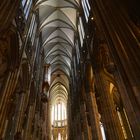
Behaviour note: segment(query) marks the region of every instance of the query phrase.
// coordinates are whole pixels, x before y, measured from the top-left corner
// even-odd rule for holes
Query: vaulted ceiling
[[[45,56],[44,60],[45,64],[50,64],[49,70],[48,71],[50,79],[49,84],[50,82],[50,89],[49,91],[50,97],[53,103],[54,102],[61,100],[60,99],[66,102],[67,100],[69,89],[69,78],[71,70],[72,51],[74,47],[75,41],[75,37],[77,30],[77,12],[79,5],[79,0],[38,0],[35,7],[39,12],[39,23],[40,21],[39,28],[39,33],[41,34],[42,38],[42,48],[44,48],[44,52]]]

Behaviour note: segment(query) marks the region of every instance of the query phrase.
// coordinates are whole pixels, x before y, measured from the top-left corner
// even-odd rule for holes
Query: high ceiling
[[[39,27],[39,31],[42,37],[42,46],[44,49],[45,56],[44,60],[46,64],[50,64],[49,70],[48,71],[49,75],[50,91],[49,89],[50,96],[52,103],[54,103],[60,100],[62,100],[66,103],[69,90],[69,78],[71,70],[72,49],[74,48],[74,38],[76,34],[77,30],[76,20],[77,18],[77,10],[79,6],[79,0],[38,0],[35,7],[39,12],[39,20],[40,24]]]

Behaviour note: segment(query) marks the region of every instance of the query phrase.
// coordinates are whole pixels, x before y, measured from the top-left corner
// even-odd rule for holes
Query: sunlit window
[[[105,131],[102,123],[100,121],[100,126],[102,137],[103,140],[106,140]]]
[[[83,23],[81,17],[79,17],[79,21],[81,30],[82,37],[84,40],[85,34]]]
[[[75,46],[76,47],[76,51],[77,57],[76,55],[77,59],[77,61],[79,65],[80,57],[79,44],[79,42],[77,40]]]
[[[82,0],[82,5],[85,17],[86,21],[87,23],[88,21],[89,13],[91,8],[88,0]]]
[[[81,17],[79,17],[79,21],[78,28],[79,35],[81,46],[82,48],[83,44],[83,40],[85,36],[85,33],[83,23]]]
[[[83,46],[83,41],[82,34],[80,29],[80,25],[78,25],[79,36],[80,40],[81,46]]]
[[[32,3],[32,0],[22,0],[23,12],[24,10],[25,18],[27,19],[29,14]]]
[[[125,139],[127,139],[127,136],[126,131],[124,127],[123,121],[121,115],[121,114],[117,109],[117,112],[119,119],[122,129],[124,136]]]
[[[59,132],[58,136],[58,140],[61,140],[61,134]]]
[[[26,1],[26,0],[22,0],[22,5],[24,8]]]
[[[53,126],[58,127],[65,126],[66,124],[67,115],[66,117],[67,114],[66,111],[66,107],[64,103],[63,102],[59,102],[55,104],[52,106],[51,119],[51,121]]]
[[[35,18],[35,14],[32,14],[32,15],[31,19],[29,28],[28,32],[29,30],[28,36],[31,40],[32,45],[33,45],[35,38],[36,31],[37,27],[37,23]]]

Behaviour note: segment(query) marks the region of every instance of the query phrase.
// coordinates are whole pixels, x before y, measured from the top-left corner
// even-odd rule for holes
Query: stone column
[[[9,27],[5,29],[1,35],[0,36],[0,67],[0,91],[1,95],[0,102],[0,116],[1,128],[3,129],[0,129],[0,137],[4,137],[5,134],[4,134],[7,128],[7,118],[9,114],[8,113],[8,108],[9,108],[8,104],[12,97],[16,87],[19,74],[19,66],[17,62],[21,62],[20,61],[20,60],[18,61],[18,55],[13,55],[13,45],[14,47],[14,53],[18,53],[18,45],[17,32],[14,26],[10,26],[10,22],[9,24]],[[4,11],[2,11],[7,5],[1,9],[1,12],[0,19],[0,24],[2,23],[1,20],[1,16]],[[1,29],[0,30],[4,28],[4,24]],[[4,18],[4,14],[3,17],[4,21],[5,20]],[[6,11],[8,13],[10,11]],[[13,56],[13,57],[13,59],[11,59],[12,57]],[[15,40],[15,42],[12,41]],[[3,5],[4,1],[2,4]],[[1,8],[1,4],[0,6]],[[7,16],[8,18],[8,15]]]
[[[47,125],[48,125],[47,122],[48,116],[47,109],[47,105],[48,107],[47,103],[42,103],[42,115],[43,113],[42,119],[43,123],[42,121],[42,131],[43,139],[47,139],[47,132],[48,134]]]
[[[36,103],[33,104],[29,106],[29,110],[28,114],[26,127],[24,133],[25,131],[24,135],[24,139],[29,140],[31,139],[31,129],[33,121],[33,118],[35,113],[35,109]]]
[[[86,65],[86,78],[85,89],[87,101],[86,102],[89,113],[89,116],[90,120],[89,120],[91,125],[92,137],[92,139],[96,140],[100,140],[102,139],[101,134],[100,126],[99,123],[99,119],[98,110],[96,102],[95,93],[93,88],[94,84],[92,80],[93,80],[93,76],[91,64],[90,64],[89,60],[87,60]]]
[[[75,114],[74,118],[75,118],[76,132],[76,139],[78,140],[82,140],[82,136],[81,127],[81,120],[80,116],[81,118],[80,113],[81,113],[80,109],[80,105],[79,98],[77,101],[77,105]]]
[[[82,136],[82,140],[90,140],[89,129],[87,118],[86,114],[86,110],[84,102],[82,102],[80,106],[81,122],[81,126]]]
[[[102,31],[102,33],[107,41],[109,50],[110,50],[113,59],[115,64],[117,67],[117,71],[115,74],[115,79],[117,82],[121,96],[129,121],[130,122],[133,133],[136,140],[139,140],[140,136],[140,130],[139,126],[140,122],[139,115],[140,117],[140,93],[139,95],[140,89],[140,72],[139,74],[140,68],[140,62],[139,64],[140,56],[140,51],[139,42],[135,31],[134,31],[128,11],[125,11],[125,7],[120,3],[122,2],[108,0],[106,1],[102,1],[94,0],[92,1],[91,2],[92,10],[95,16],[96,22],[96,23]],[[131,8],[134,9],[133,5]]]
[[[123,123],[124,128],[126,132],[127,138],[127,140],[132,140],[133,139],[133,135],[131,130],[130,125],[128,121],[127,117],[124,111],[124,108],[120,107],[122,108],[118,108],[120,109],[118,110],[120,113]]]
[[[68,128],[68,130],[67,133],[68,131],[67,135],[69,139],[70,140],[72,139],[72,114],[71,116],[72,112],[71,107],[70,94],[67,102],[68,104],[68,118],[67,122],[68,126],[67,124]]]
[[[34,127],[33,138],[31,139],[36,140],[37,140],[37,136],[38,124],[38,118],[37,120],[38,116],[38,113],[36,109],[34,119]]]
[[[7,122],[5,122],[8,115],[7,113],[8,111],[8,104],[7,104],[10,99],[11,96],[14,91],[14,88],[15,90],[18,74],[18,72],[16,71],[12,73],[11,73],[9,78],[7,82],[8,86],[4,91],[4,93],[2,97],[2,101],[0,103],[1,108],[0,106],[0,113],[1,111],[0,116],[1,128],[3,128],[3,129],[0,129],[0,136],[3,136],[4,133],[3,133],[5,129],[4,129],[6,123]]]
[[[139,120],[139,119],[138,115],[139,117],[137,110],[138,112],[138,107],[135,101],[135,100],[134,96],[131,96],[129,97],[130,94],[132,94],[132,91],[129,95],[129,92],[132,90],[128,91],[130,85],[125,86],[127,83],[127,80],[126,83],[124,83],[122,80],[121,76],[120,75],[117,71],[115,71],[114,76],[117,82],[121,97],[123,102],[124,108],[125,110],[130,124],[134,137],[136,137],[136,140],[138,140],[140,136],[139,133],[140,135],[139,123],[140,125]]]
[[[51,133],[52,129],[51,118],[51,114],[52,106],[50,102],[48,100],[47,105],[47,109],[46,118],[47,116],[46,121],[46,127],[47,133],[46,131],[47,136],[47,140],[50,140],[51,138],[52,131]]]
[[[110,84],[106,77],[102,71],[96,71],[95,74],[95,80],[97,91],[100,96],[99,98],[100,102],[100,106],[102,122],[104,126],[107,139],[110,140],[112,140],[113,137],[113,140],[123,140],[124,138],[121,127],[120,123],[118,119],[117,112],[116,112],[112,96],[110,94]]]
[[[76,112],[78,111],[75,110],[73,115],[74,115],[72,122],[73,120],[72,124],[73,122],[72,127],[73,127],[72,130],[73,135],[73,139],[76,139],[77,137],[77,127],[76,116]]]
[[[23,115],[23,111],[25,98],[25,93],[21,92],[20,93],[16,93],[16,106],[15,113],[13,117],[12,123],[11,134],[11,139],[13,139],[15,135],[15,134],[20,133],[21,133],[21,130],[18,129],[18,126],[20,126],[20,121],[19,121]]]
[[[79,136],[79,140],[82,140],[82,135],[81,122],[81,117],[80,110],[79,110],[77,118],[78,120],[78,126]]]

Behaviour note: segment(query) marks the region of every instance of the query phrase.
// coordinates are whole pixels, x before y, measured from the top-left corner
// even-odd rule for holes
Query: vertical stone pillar
[[[82,136],[82,140],[90,140],[90,137],[88,129],[89,129],[87,118],[86,114],[86,110],[84,102],[82,102],[80,106],[81,122],[81,126]]]
[[[7,115],[8,111],[9,106],[8,108],[8,103],[12,95],[12,94],[14,91],[16,87],[18,75],[19,75],[18,70],[13,71],[15,72],[10,73],[9,78],[7,82],[7,88],[6,86],[3,92],[3,95],[1,99],[0,106],[0,113],[1,111],[0,116],[1,128],[3,129],[0,129],[0,137],[2,137],[6,134],[3,134],[6,132],[4,132],[7,126],[6,124],[7,124],[6,122],[8,121],[6,121],[8,114]]]
[[[14,138],[14,135],[18,133],[18,132],[21,133],[21,129],[18,129],[22,127],[18,127],[21,125],[20,120],[23,119],[24,103],[25,105],[24,101],[25,103],[25,93],[21,92],[19,93],[15,93],[17,94],[16,97],[16,104],[17,102],[16,106],[15,113],[13,117],[12,127],[11,130],[11,135],[12,133],[11,138]]]
[[[139,39],[136,32],[134,31],[134,27],[132,27],[132,21],[130,17],[130,13],[124,8],[126,8],[121,2],[108,0],[107,1],[103,1],[93,0],[91,5],[93,13],[95,14],[96,22],[96,23],[102,31],[102,33],[107,41],[109,50],[110,50],[114,62],[117,68],[115,75],[114,73],[115,79],[116,83],[117,82],[119,90],[121,94],[121,97],[123,101],[124,107],[126,111],[134,136],[135,139],[139,140],[140,136],[140,126],[139,128],[140,120],[139,118],[140,114],[140,93],[139,95],[140,89],[140,64],[139,62],[140,58],[140,54]],[[132,5],[131,9],[133,12],[134,5]],[[137,32],[139,32],[139,29],[137,28]],[[126,0],[126,6],[127,4],[128,0],[127,2]]]
[[[68,122],[67,120],[68,126],[68,131],[67,135],[69,140],[73,139],[72,138],[72,134],[73,136],[72,131],[72,121],[73,123],[72,118],[72,114],[71,116],[72,112],[71,107],[72,109],[71,105],[72,107],[70,99],[70,94],[67,102],[68,104]],[[64,109],[64,108],[63,107],[63,109]],[[63,111],[64,113],[64,110]],[[64,116],[63,117],[64,119]]]
[[[123,82],[121,77],[119,73],[116,70],[114,73],[114,76],[117,82],[118,86],[121,96],[125,110],[130,124],[134,137],[135,138],[137,139],[135,140],[139,139],[140,135],[140,132],[139,123],[140,125],[139,121],[140,123],[139,117],[139,113],[137,112],[138,110],[138,106],[136,104],[134,96],[132,97],[131,95],[131,99],[129,96],[130,94],[128,93],[132,90],[128,91],[129,86],[128,88],[128,84],[126,88],[125,86],[125,83]],[[132,94],[132,92],[130,93]],[[127,85],[127,82],[126,83]]]
[[[36,140],[37,140],[37,134],[38,124],[37,115],[38,117],[37,111],[38,110],[36,110],[34,118],[34,127],[33,138],[31,139]]]
[[[58,107],[58,103],[57,106],[57,122],[58,120],[58,110],[59,112]]]
[[[13,13],[9,13],[10,9],[11,11],[13,7],[13,5],[9,5],[10,4],[10,0],[6,2],[8,3],[2,2],[0,6],[1,7],[0,11],[1,12],[0,19],[0,25],[4,23],[5,21],[5,23],[0,29],[2,33],[3,28],[4,29],[3,33],[0,36],[0,61],[1,59],[0,64],[0,91],[1,95],[0,102],[0,120],[1,126],[0,133],[0,137],[6,137],[4,136],[7,128],[8,131],[7,125],[8,127],[8,121],[7,119],[9,116],[8,112],[10,107],[9,102],[11,100],[11,96],[12,97],[16,87],[19,74],[19,67],[18,63],[20,62],[20,60],[18,61],[18,55],[15,54],[13,57],[13,48],[14,50],[15,48],[14,53],[18,53],[18,47],[17,31],[14,26],[13,27],[10,20],[11,16],[9,19],[5,19],[10,15],[7,14],[15,14],[13,9]],[[2,8],[1,6],[5,3],[6,5]],[[9,10],[8,11],[5,9],[8,9],[8,5],[9,6]],[[15,4],[15,1],[13,1],[13,4]],[[6,28],[6,24],[10,26],[8,26]],[[11,122],[10,120],[9,124],[9,126]],[[5,17],[3,16],[8,15]],[[12,41],[15,40],[15,42]],[[11,27],[10,25],[11,23]],[[14,45],[14,49],[13,47]],[[3,15],[4,14],[6,15]],[[12,58],[14,59],[11,59]]]
[[[99,119],[98,110],[96,102],[95,94],[93,90],[93,85],[94,87],[92,79],[93,78],[92,74],[93,75],[91,72],[92,68],[90,63],[88,60],[86,63],[86,78],[85,89],[87,101],[87,106],[89,110],[89,115],[91,126],[92,135],[92,139],[99,140],[101,140],[102,139],[101,134],[100,126],[99,123]]]
[[[113,137],[113,140],[123,140],[124,138],[121,127],[120,123],[118,119],[117,112],[116,112],[112,96],[110,94],[110,84],[106,77],[102,71],[96,71],[95,74],[95,80],[97,91],[100,96],[99,98],[100,102],[101,116],[103,125],[104,125],[106,136],[108,140],[112,140]]]
[[[52,131],[51,133],[52,130],[51,117],[52,106],[48,100],[47,105],[47,111],[46,115],[47,117],[46,121],[47,133],[46,131],[47,135],[47,140],[50,140],[51,138]]]
[[[74,128],[72,130],[73,134],[73,139],[76,139],[77,133],[77,129],[76,116],[76,109],[74,112],[73,123],[72,127]]]
[[[42,118],[42,127],[41,125],[42,129],[42,135],[43,139],[47,139],[47,131],[48,133],[47,126],[47,121],[48,117],[47,114],[48,116],[47,109],[47,105],[48,107],[47,103],[42,103],[42,115],[43,113]]]
[[[78,120],[79,124],[78,122],[79,134],[79,140],[82,140],[82,135],[81,122],[81,116],[80,111],[79,109],[78,116]]]
[[[61,109],[60,114],[60,120],[62,120],[62,103],[60,103],[60,111]],[[61,125],[62,127],[62,122]]]
[[[131,131],[130,125],[127,118],[125,117],[127,117],[124,112],[124,109],[123,108],[119,108],[119,112],[120,112],[123,123],[124,128],[126,132],[127,138],[128,140],[132,140],[133,139],[133,135]]]
[[[27,119],[27,123],[24,135],[24,139],[30,140],[31,138],[31,129],[33,121],[33,119],[35,112],[35,108],[36,104],[35,103],[29,106],[29,111]]]
[[[56,110],[56,106],[54,104],[54,120],[55,122],[56,114],[55,116],[56,112],[55,114]]]

